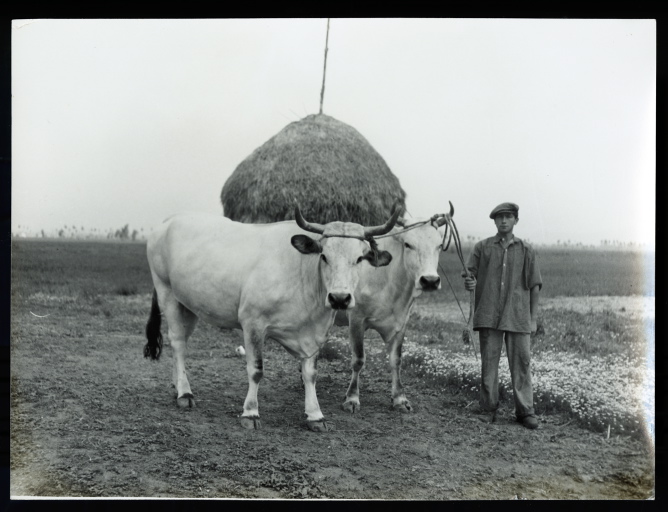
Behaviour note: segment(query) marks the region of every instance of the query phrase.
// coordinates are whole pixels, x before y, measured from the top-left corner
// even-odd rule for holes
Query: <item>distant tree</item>
[[[132,241],[135,241],[137,237],[138,233],[139,232],[135,229],[134,229],[131,236]]]
[[[128,240],[130,237],[129,230],[129,226],[127,223],[123,228],[116,230],[115,234],[114,236],[122,240]]]
[[[41,236],[42,238],[46,238],[46,234],[44,230],[42,228],[41,232]]]
[[[65,236],[65,231],[62,229],[60,229],[58,233],[58,236],[62,238],[63,237]]]

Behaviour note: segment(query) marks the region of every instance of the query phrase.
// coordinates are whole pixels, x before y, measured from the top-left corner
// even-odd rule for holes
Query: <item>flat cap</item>
[[[513,213],[517,218],[519,207],[517,204],[509,202],[504,202],[495,207],[490,214],[490,219],[494,219],[497,214],[504,212],[508,212]]]

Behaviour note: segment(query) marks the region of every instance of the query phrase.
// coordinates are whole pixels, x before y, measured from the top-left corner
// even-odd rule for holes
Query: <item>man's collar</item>
[[[501,243],[502,241],[506,242],[506,240],[504,240],[508,237],[504,237],[498,233],[494,236],[494,243]],[[512,235],[509,235],[510,240],[506,243],[509,245],[514,243],[520,241],[518,238],[513,235],[515,234],[510,234]]]

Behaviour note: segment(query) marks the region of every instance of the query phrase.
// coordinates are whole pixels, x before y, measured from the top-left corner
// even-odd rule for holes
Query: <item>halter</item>
[[[439,226],[434,223],[440,218],[445,218],[446,222],[444,223],[445,229],[443,239],[441,244],[441,248],[443,252],[447,251],[453,237],[453,229],[449,227],[451,223],[454,227],[454,222],[449,214],[434,214],[428,219],[423,221],[419,221],[406,227],[402,226],[404,228],[400,231],[395,233],[390,233],[375,237],[375,239],[398,235],[431,222],[433,228],[438,229]],[[447,243],[445,238],[449,236]]]
[[[348,238],[357,239],[363,242],[368,242],[372,251],[373,251],[376,265],[377,267],[377,262],[379,249],[376,240],[373,238],[380,238],[388,235],[383,235],[375,237],[371,236],[365,237],[353,235],[335,234],[331,234],[325,235],[323,234],[320,239],[321,240],[324,238],[332,238],[336,237],[341,238]]]
[[[323,235],[321,237],[321,239],[326,238],[331,238],[335,237],[342,238],[352,238],[357,239],[363,241],[368,240],[367,238],[360,236],[353,235],[333,234]]]

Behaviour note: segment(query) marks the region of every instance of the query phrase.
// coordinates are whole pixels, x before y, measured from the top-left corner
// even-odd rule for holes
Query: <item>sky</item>
[[[521,206],[515,235],[539,244],[562,242],[597,244],[604,239],[655,245],[656,25],[652,19],[337,19],[330,20],[323,113],[356,128],[381,155],[407,192],[406,208],[414,218],[447,211],[451,200],[461,238],[492,236],[496,231],[488,213],[498,204],[509,200]],[[197,210],[221,214],[220,192],[227,178],[249,154],[292,122],[319,113],[327,19],[192,20],[71,19],[14,20],[12,26],[12,232],[55,234],[63,225],[106,231],[126,225],[148,232],[174,212]]]

